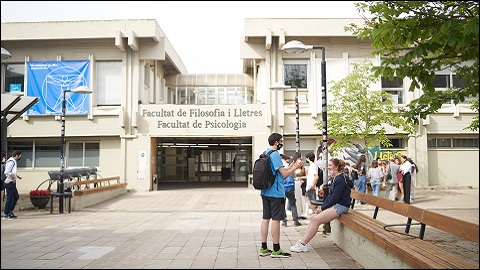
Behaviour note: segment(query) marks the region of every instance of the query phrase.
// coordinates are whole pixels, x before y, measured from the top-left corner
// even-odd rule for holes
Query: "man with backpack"
[[[291,174],[293,174],[297,168],[303,167],[303,161],[300,160],[294,164],[291,164],[288,170],[285,169],[278,152],[283,146],[283,136],[278,133],[273,133],[269,136],[268,140],[270,147],[266,149],[265,154],[270,154],[270,168],[275,177],[275,181],[270,187],[261,190],[262,204],[263,212],[261,226],[261,244],[262,244],[259,255],[263,257],[269,255],[274,258],[287,258],[292,255],[283,251],[280,247],[280,221],[284,219],[285,213],[285,192],[283,180]],[[271,228],[271,235],[273,243],[273,251],[267,248],[267,241],[270,222],[270,218],[272,221]]]
[[[6,201],[4,211],[3,220],[12,220],[18,217],[13,214],[13,211],[19,198],[18,191],[16,185],[16,179],[22,179],[22,177],[17,174],[17,163],[21,158],[22,154],[19,150],[15,150],[10,158],[5,162],[4,166],[5,168],[3,173],[4,173],[6,177],[5,181],[6,197]]]

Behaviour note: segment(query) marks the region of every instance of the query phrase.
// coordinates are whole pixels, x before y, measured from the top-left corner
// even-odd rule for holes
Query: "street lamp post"
[[[62,120],[61,137],[61,159],[60,166],[61,166],[60,170],[59,189],[59,193],[64,194],[64,182],[65,160],[65,127],[66,105],[66,93],[69,92],[80,94],[89,94],[93,92],[86,86],[81,86],[73,90],[68,89],[63,91],[62,110],[62,115],[61,122]],[[63,198],[62,194],[59,197],[59,213],[63,213]]]
[[[298,92],[298,86],[296,85],[295,105],[296,107],[296,152],[299,152],[300,150],[299,130],[299,109]]]
[[[299,110],[298,91],[298,86],[295,86],[296,90],[295,100],[296,112],[296,152],[299,152],[300,150],[299,128]],[[287,86],[280,83],[276,83],[269,88],[272,90],[284,90],[292,88],[290,87],[292,86]]]
[[[306,45],[297,40],[293,40],[288,42],[280,49],[286,53],[300,54],[308,50],[317,49],[322,49],[321,71],[322,81],[321,79],[322,95],[322,133],[323,157],[324,165],[325,167],[323,171],[323,178],[326,184],[328,181],[328,158],[327,119],[327,103],[326,80],[326,70],[325,51],[325,47],[322,45]]]

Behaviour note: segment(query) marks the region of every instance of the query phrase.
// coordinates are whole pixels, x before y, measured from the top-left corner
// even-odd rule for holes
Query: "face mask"
[[[284,145],[279,143],[277,146],[277,150],[280,150],[283,146]]]

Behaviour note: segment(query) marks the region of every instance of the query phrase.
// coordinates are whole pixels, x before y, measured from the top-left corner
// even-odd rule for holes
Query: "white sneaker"
[[[290,251],[295,252],[308,252],[308,250],[307,246],[304,246],[301,242],[301,240],[298,240],[296,244],[290,248]]]

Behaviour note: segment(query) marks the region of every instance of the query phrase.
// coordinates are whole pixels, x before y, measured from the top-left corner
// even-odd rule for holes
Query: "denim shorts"
[[[348,212],[349,209],[350,208],[343,205],[337,203],[337,204],[334,205],[334,208],[339,216],[343,214]]]

